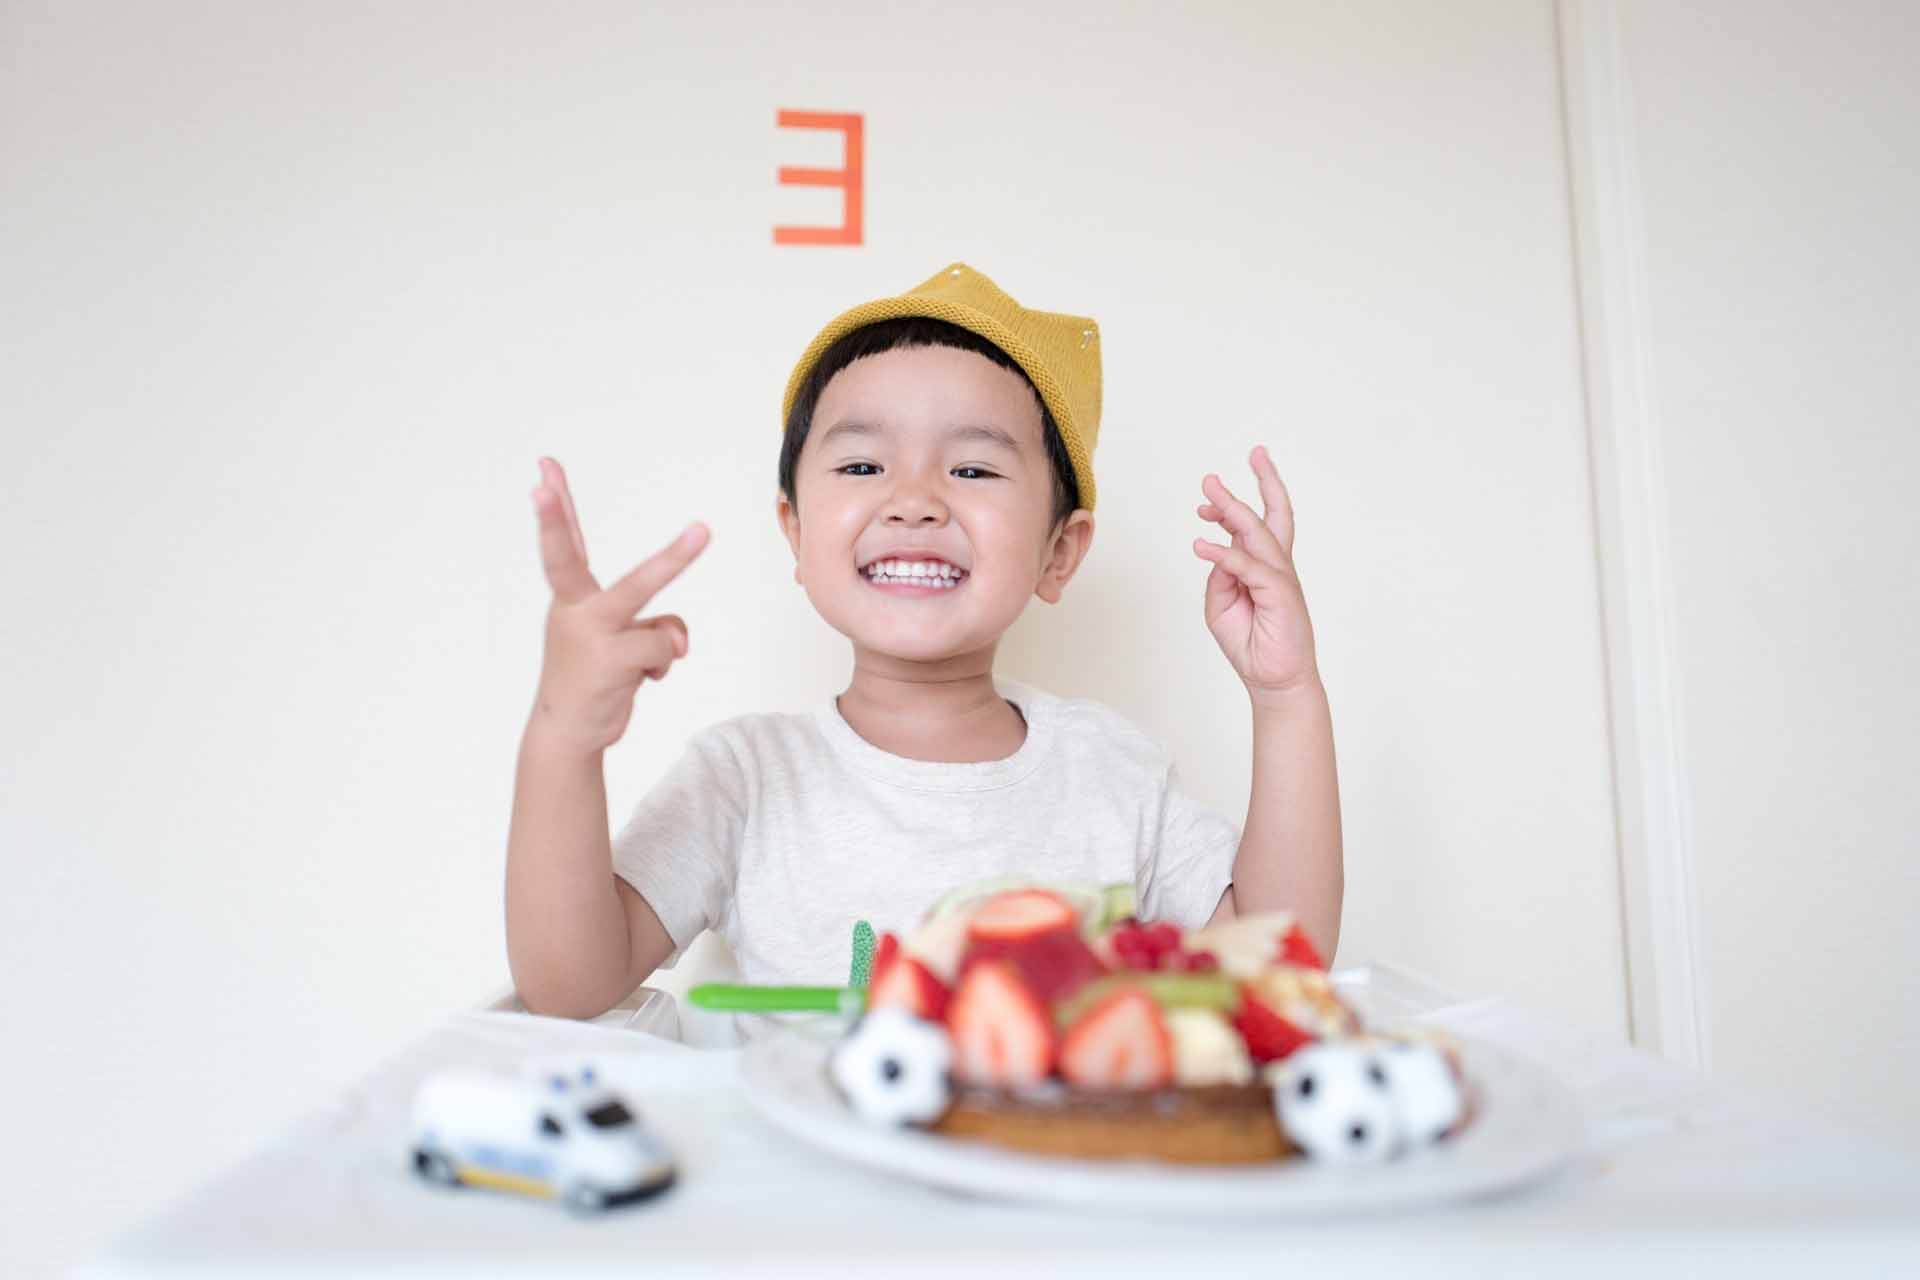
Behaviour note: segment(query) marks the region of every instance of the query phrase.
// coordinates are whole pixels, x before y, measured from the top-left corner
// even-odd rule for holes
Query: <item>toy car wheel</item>
[[[606,1208],[609,1198],[605,1190],[584,1182],[572,1185],[566,1192],[564,1198],[567,1208],[577,1213],[589,1214],[600,1212]]]
[[[429,1181],[450,1187],[460,1185],[458,1177],[450,1161],[441,1153],[425,1148],[414,1148],[413,1161],[416,1173]]]

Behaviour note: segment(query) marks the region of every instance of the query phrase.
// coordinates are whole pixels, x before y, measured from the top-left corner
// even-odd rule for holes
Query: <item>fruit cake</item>
[[[1288,912],[1260,913],[1195,930],[1134,917],[1130,885],[1099,889],[1002,881],[950,893],[905,938],[884,934],[874,956],[864,1013],[829,1055],[828,1074],[854,1113],[871,1123],[912,1127],[1040,1154],[1218,1164],[1270,1161],[1301,1154],[1348,1163],[1386,1159],[1456,1133],[1467,1121],[1467,1095],[1456,1049],[1442,1037],[1367,1035],[1355,1011],[1337,994],[1310,940]]]

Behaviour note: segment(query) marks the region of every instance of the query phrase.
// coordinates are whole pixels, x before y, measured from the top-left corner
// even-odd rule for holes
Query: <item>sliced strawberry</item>
[[[1242,983],[1240,990],[1240,1003],[1233,1016],[1233,1024],[1245,1041],[1251,1058],[1259,1065],[1285,1058],[1314,1039],[1261,1000],[1249,985]]]
[[[992,897],[975,910],[970,919],[969,940],[1024,938],[1063,926],[1074,927],[1078,919],[1071,905],[1058,895],[1044,890],[1011,890]]]
[[[1172,1039],[1158,1005],[1146,991],[1128,986],[1097,1002],[1074,1022],[1063,1039],[1060,1056],[1061,1072],[1070,1082],[1083,1087],[1117,1089],[1153,1088],[1172,1082],[1174,1059]]]
[[[1047,1077],[1052,1069],[1056,1044],[1052,1019],[1045,1005],[1031,991],[1010,962],[989,959],[967,969],[947,1009],[947,1021],[954,1049],[953,1071],[961,1080],[976,1084],[1027,1087]]]
[[[899,952],[901,945],[899,938],[890,931],[882,934],[871,962],[869,984],[870,988],[873,984],[873,980],[879,976],[893,957]]]
[[[1302,928],[1297,924],[1292,924],[1281,940],[1278,956],[1279,962],[1321,970],[1325,970],[1326,964]]]
[[[920,961],[895,947],[888,953],[883,941],[881,951],[886,953],[885,964],[877,964],[867,994],[866,1006],[869,1011],[880,1008],[896,1007],[904,1009],[917,1017],[936,1022],[943,1020],[949,1001],[949,989]]]
[[[1071,924],[1016,938],[992,937],[971,939],[960,963],[963,974],[974,963],[989,960],[1004,960],[1013,964],[1034,994],[1050,1005],[1071,996],[1088,982],[1104,975],[1108,968]]]

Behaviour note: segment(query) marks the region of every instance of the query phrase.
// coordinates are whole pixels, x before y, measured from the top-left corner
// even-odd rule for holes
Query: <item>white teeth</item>
[[[965,571],[943,563],[929,562],[908,562],[896,560],[883,560],[870,565],[865,572],[871,581],[877,584],[911,583],[916,585],[946,588],[956,587],[966,575]]]
[[[908,562],[896,560],[882,560],[867,567],[866,574],[871,578],[885,577],[891,580],[916,581],[930,583],[956,583],[965,576],[965,572],[945,563],[927,562]]]

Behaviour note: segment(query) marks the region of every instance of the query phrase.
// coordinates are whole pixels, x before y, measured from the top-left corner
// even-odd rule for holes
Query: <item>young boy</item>
[[[1196,538],[1193,551],[1212,565],[1203,600],[1207,625],[1248,690],[1253,718],[1253,787],[1243,830],[1183,791],[1167,752],[1124,718],[1092,699],[1062,699],[993,674],[995,648],[1034,596],[1056,604],[1091,546],[1101,373],[1097,326],[1090,318],[1027,310],[966,264],[953,264],[905,294],[856,306],[826,326],[788,379],[776,515],[811,605],[854,649],[851,685],[807,714],[745,714],[703,728],[610,840],[601,754],[624,733],[638,686],[687,654],[688,629],[678,616],[635,617],[702,550],[708,531],[700,524],[605,590],[593,579],[563,472],[547,458],[534,494],[543,566],[553,591],[539,693],[521,744],[506,869],[510,967],[526,1006],[538,1012],[591,1018],[613,1006],[705,927],[721,933],[748,982],[830,983],[845,980],[855,920],[903,933],[948,888],[998,874],[1135,885],[1141,915],[1193,926],[1255,911],[1290,908],[1327,958],[1337,943],[1344,874],[1331,724],[1304,599],[1292,566],[1293,518],[1286,492],[1264,448],[1252,452],[1264,517],[1207,474],[1198,513],[1232,535],[1228,547]]]

